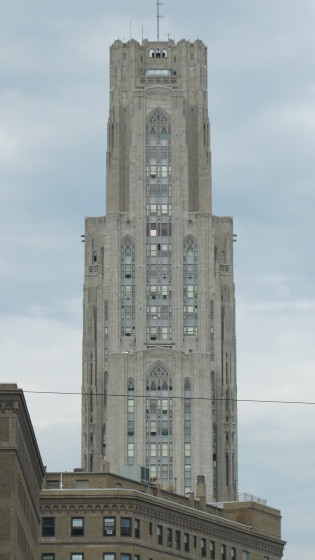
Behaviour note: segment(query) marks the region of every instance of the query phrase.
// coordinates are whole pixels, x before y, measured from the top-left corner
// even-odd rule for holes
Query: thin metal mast
[[[159,9],[160,5],[163,5],[163,3],[158,0],[157,0],[157,4],[156,2],[157,8],[157,41],[159,41],[159,21],[161,17],[163,17],[160,13]]]

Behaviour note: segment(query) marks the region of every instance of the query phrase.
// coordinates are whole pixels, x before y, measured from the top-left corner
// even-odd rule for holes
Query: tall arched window
[[[198,277],[197,246],[196,242],[191,235],[184,240],[183,255],[183,275],[184,297],[184,304],[183,308],[184,318],[184,336],[198,336]]]
[[[171,178],[171,131],[170,120],[167,114],[160,109],[156,109],[148,116],[146,134],[146,156],[147,174],[146,185],[147,219],[146,229],[147,245],[147,340],[153,341],[158,340],[169,341],[172,337],[172,315],[171,282],[172,270],[171,266],[172,244],[172,223],[171,219],[172,213]]]
[[[168,370],[162,362],[157,362],[151,369],[147,376],[146,387],[146,463],[150,470],[150,478],[157,481],[164,489],[173,486],[173,473],[172,462],[173,450],[172,445],[173,441],[172,434],[172,380]]]
[[[135,336],[135,252],[133,240],[129,236],[125,238],[124,237],[121,248],[121,336]]]

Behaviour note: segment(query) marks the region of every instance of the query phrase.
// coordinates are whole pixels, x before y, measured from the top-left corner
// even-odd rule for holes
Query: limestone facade
[[[111,472],[118,473],[120,466],[138,464],[149,468],[151,479],[157,481],[161,487],[184,494],[194,491],[198,474],[205,476],[208,501],[234,500],[237,495],[237,440],[235,307],[233,273],[233,218],[213,216],[211,204],[211,164],[207,92],[207,54],[205,45],[200,41],[139,42],[132,40],[126,43],[117,40],[110,49],[110,102],[107,147],[106,216],[86,218],[83,339],[82,468],[90,472],[102,470],[103,461],[109,461]]]

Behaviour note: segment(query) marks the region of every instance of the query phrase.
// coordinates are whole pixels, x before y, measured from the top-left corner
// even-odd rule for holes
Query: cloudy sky
[[[80,395],[35,394],[31,391],[58,391],[81,392],[81,366],[83,250],[81,239],[85,217],[105,214],[105,162],[108,101],[108,47],[116,38],[156,39],[155,1],[59,0],[2,0],[0,7],[0,207],[1,248],[0,255],[1,288],[0,299],[0,381],[15,382],[27,392],[26,397],[43,458],[49,470],[70,470],[80,465]],[[214,214],[233,215],[238,241],[235,245],[239,399],[315,402],[315,266],[314,257],[315,159],[313,154],[315,131],[315,0],[196,0],[192,2],[165,0],[161,10],[160,39],[201,39],[208,45],[209,109],[212,131]],[[282,509],[282,533],[287,542],[284,560],[314,560],[315,447],[314,442],[315,405],[239,402],[239,490],[267,499],[267,504]]]

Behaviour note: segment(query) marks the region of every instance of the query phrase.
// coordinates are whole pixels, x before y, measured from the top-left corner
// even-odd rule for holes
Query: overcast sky
[[[15,382],[26,391],[81,391],[83,249],[80,236],[84,231],[84,217],[105,214],[105,168],[109,46],[116,38],[156,39],[155,1],[97,0],[2,0],[0,7],[0,187],[1,234],[0,266],[1,278],[0,307],[0,381]],[[233,215],[238,240],[235,246],[235,272],[237,307],[238,393],[240,399],[315,402],[315,273],[314,250],[315,167],[314,148],[315,126],[315,0],[165,0],[161,8],[160,39],[202,39],[208,47],[209,112],[211,123],[214,214]],[[267,499],[267,504],[282,509],[282,536],[287,542],[284,560],[314,560],[315,484],[314,405],[239,402],[239,490]],[[48,470],[71,470],[80,465],[80,396],[31,394],[26,397],[43,458]]]

